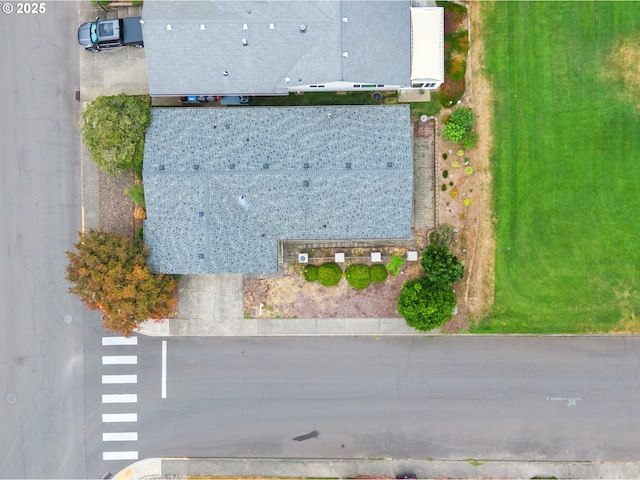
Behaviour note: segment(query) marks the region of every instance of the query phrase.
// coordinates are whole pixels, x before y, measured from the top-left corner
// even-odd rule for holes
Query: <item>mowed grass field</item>
[[[471,328],[477,332],[571,333],[584,332],[640,332],[640,2],[499,2],[484,6],[483,31],[486,55],[485,67],[493,87],[494,106],[492,167],[496,224],[495,304],[493,314]]]

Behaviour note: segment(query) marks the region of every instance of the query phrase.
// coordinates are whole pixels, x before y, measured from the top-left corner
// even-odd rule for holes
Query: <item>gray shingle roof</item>
[[[199,94],[283,94],[294,86],[341,81],[395,85],[410,85],[411,53],[411,35],[410,2],[405,0],[363,2],[359,1],[184,1],[146,0],[143,9],[145,52],[150,92],[153,96]],[[304,24],[306,28],[303,34],[299,27]]]
[[[411,234],[413,165],[411,128],[408,106],[334,106],[330,107],[254,107],[187,109],[153,109],[151,126],[147,130],[143,173],[147,210],[145,241],[151,250],[150,261],[156,270],[165,273],[249,273],[277,271],[277,240],[288,239],[360,239],[409,238]]]

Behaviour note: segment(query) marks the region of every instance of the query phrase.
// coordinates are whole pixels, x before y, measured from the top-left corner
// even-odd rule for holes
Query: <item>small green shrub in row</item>
[[[338,284],[343,272],[339,265],[334,262],[330,262],[318,266],[309,264],[305,266],[303,273],[305,280],[312,282],[318,281],[322,286],[334,286]]]

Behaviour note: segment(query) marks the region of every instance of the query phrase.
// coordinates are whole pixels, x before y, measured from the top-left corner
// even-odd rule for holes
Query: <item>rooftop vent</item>
[[[272,30],[276,28],[275,27],[274,23],[270,23],[269,28],[270,29]]]
[[[235,169],[235,163],[234,165],[233,163],[229,165],[230,170],[231,169]]]
[[[351,169],[352,165],[351,166],[351,162],[346,162],[345,167],[347,169]]]
[[[342,53],[343,57],[348,58],[349,55],[347,51],[346,51]]]
[[[291,79],[289,78],[291,77],[285,77],[285,82],[288,83],[289,83]]]
[[[193,167],[194,170],[199,170],[200,165],[198,164],[194,164]]]
[[[387,163],[387,167],[389,168],[393,167],[393,163],[394,162],[390,161],[388,162]]]
[[[302,23],[304,24],[300,24],[299,29],[301,33],[302,33],[306,32],[307,28],[306,24]]]
[[[241,207],[246,210],[249,208],[247,202],[245,198],[246,197],[242,195],[238,197],[238,202]]]
[[[303,186],[305,187],[309,187],[309,182],[308,180],[304,180],[303,182]]]
[[[200,26],[200,30],[206,30],[206,28],[204,24],[201,24]]]
[[[301,263],[308,263],[308,254],[306,253],[299,253],[298,256],[298,261]]]
[[[248,43],[247,39],[243,38],[242,41],[243,46],[248,46]]]
[[[269,168],[269,164],[268,163],[264,163],[263,165],[263,169],[267,169]]]
[[[342,20],[343,23],[348,23],[348,17],[343,17]]]
[[[226,70],[223,71],[223,76],[228,76],[229,74],[230,73]]]
[[[204,217],[204,212],[200,211],[199,213],[198,211],[198,215],[200,218]]]
[[[248,24],[244,23],[246,24],[243,24],[243,30],[248,30]]]
[[[309,167],[309,163],[304,163],[303,167],[306,169],[310,168]]]
[[[172,30],[172,26],[169,24],[167,24],[166,28],[168,31]]]
[[[158,170],[163,171],[165,170],[165,166],[164,164],[160,164],[158,167]]]
[[[198,256],[199,259],[204,259],[205,257],[206,256],[202,253],[199,253]]]

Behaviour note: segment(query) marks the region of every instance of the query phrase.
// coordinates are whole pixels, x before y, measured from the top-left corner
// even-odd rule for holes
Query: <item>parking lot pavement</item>
[[[80,101],[89,102],[102,95],[116,95],[120,93],[135,94],[139,95],[148,94],[148,85],[144,49],[125,47],[117,50],[92,53],[84,50],[78,45],[79,52],[80,82]],[[141,7],[121,7],[108,9],[106,13],[100,8],[92,6],[90,2],[79,2],[78,13],[79,20],[78,24],[94,20],[98,15],[102,18],[122,18],[141,15]]]

